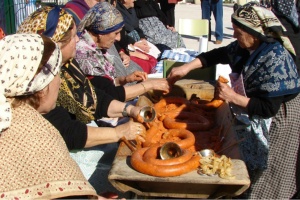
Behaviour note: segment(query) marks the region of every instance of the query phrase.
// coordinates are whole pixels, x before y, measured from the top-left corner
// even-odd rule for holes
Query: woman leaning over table
[[[71,59],[75,54],[75,46],[78,39],[76,33],[76,27],[71,15],[69,14],[63,9],[56,7],[45,7],[36,11],[25,20],[19,28],[19,33],[35,33],[46,34],[61,46],[63,58],[63,64],[61,72],[62,81],[58,99],[58,104],[68,110],[78,120],[84,123],[88,123],[93,120],[108,116],[111,117],[122,117],[122,113],[125,103],[118,101],[125,101],[145,92],[145,88],[141,84],[137,84],[134,86],[114,86],[113,83],[106,78],[100,77],[97,79],[103,90],[92,86],[88,78],[84,75],[75,59]],[[61,124],[61,132],[69,130],[70,132],[77,133],[78,127],[74,125],[66,128],[64,120],[59,120],[61,117],[55,115],[56,111],[49,114],[56,122]],[[155,83],[151,80],[143,82],[146,90],[163,88],[162,91],[168,91],[169,87],[165,82],[160,81],[161,86],[157,86],[154,88],[149,83]],[[130,106],[129,105],[126,110],[130,117],[136,118],[140,109],[139,107]],[[46,25],[54,21],[58,22],[51,28],[55,31],[49,36],[47,28],[51,27]],[[78,147],[71,143],[69,149],[82,148],[85,146]],[[56,110],[58,115],[64,109],[60,108]],[[85,140],[79,140],[82,146],[85,144]],[[133,88],[134,92],[127,91],[127,88]],[[82,134],[82,129],[86,129],[85,125],[79,129]],[[48,20],[39,20],[43,18]],[[73,120],[77,124],[81,124]],[[60,116],[64,116],[62,113]],[[90,147],[92,145],[86,145]],[[97,130],[102,130],[98,128]]]
[[[124,25],[123,17],[119,11],[107,2],[102,2],[97,4],[89,10],[79,25],[78,30],[81,33],[79,37],[80,39],[76,46],[76,58],[79,63],[82,70],[87,76],[90,76],[92,84],[98,88],[97,77],[101,76],[105,77],[112,81],[117,85],[123,85],[129,82],[140,81],[146,80],[147,74],[143,72],[136,72],[130,76],[122,77],[117,77],[114,64],[111,59],[111,55],[108,54],[107,49],[114,44],[115,40],[120,40],[120,32]],[[158,79],[156,80],[149,80],[149,82],[143,82],[133,86],[128,86],[126,93],[133,93],[133,91],[137,97],[137,91],[144,88],[145,92],[150,87],[160,88],[160,90],[168,88],[166,79]]]
[[[57,107],[50,112],[44,115],[60,132],[64,138],[70,150],[86,148],[101,144],[117,142],[123,135],[129,139],[135,138],[137,132],[140,126],[136,123],[130,122],[114,128],[107,128],[103,127],[97,128],[88,126],[84,123],[88,123],[92,120],[107,116],[114,117],[121,117],[124,108],[126,104],[118,101],[101,90],[92,87],[89,81],[81,71],[74,59],[70,60],[75,54],[75,46],[78,39],[76,32],[76,28],[72,16],[68,14],[62,9],[58,7],[45,7],[36,11],[25,20],[19,28],[18,33],[37,33],[49,36],[53,40],[61,46],[63,61],[61,76],[62,81],[58,99],[58,104],[63,107]],[[130,106],[126,107],[128,115],[135,118],[140,110],[139,107]],[[55,18],[57,23],[48,23]],[[115,89],[117,93],[121,89]],[[112,86],[108,91],[114,89]],[[115,93],[111,92],[112,96]]]
[[[58,46],[46,37],[35,34],[18,34],[7,36],[0,41],[0,77],[1,81],[0,90],[0,170],[0,190],[1,198],[10,199],[51,199],[69,196],[96,195],[95,191],[84,177],[79,168],[70,156],[66,146],[59,132],[46,120],[42,117],[40,113],[47,113],[55,108],[60,82],[59,73],[61,62],[61,52]]]
[[[169,76],[169,81],[174,82],[187,73],[192,69],[213,66],[218,63],[228,64],[232,67],[232,72],[238,75],[239,79],[231,81],[232,85],[244,85],[243,89],[238,91],[235,87],[231,88],[226,84],[222,83],[218,83],[216,92],[218,97],[241,109],[249,116],[250,122],[250,126],[241,131],[237,131],[238,137],[243,137],[247,139],[240,144],[240,150],[249,172],[251,180],[251,186],[244,196],[251,199],[272,199],[291,198],[297,190],[296,185],[296,169],[299,168],[297,161],[297,157],[299,146],[299,139],[300,129],[299,125],[300,113],[300,83],[296,65],[293,60],[295,53],[289,40],[282,34],[284,28],[276,17],[271,11],[260,6],[254,2],[250,2],[237,9],[232,16],[232,20],[234,32],[234,36],[237,40],[227,46],[212,50],[206,53],[199,54],[198,59],[172,70]]]

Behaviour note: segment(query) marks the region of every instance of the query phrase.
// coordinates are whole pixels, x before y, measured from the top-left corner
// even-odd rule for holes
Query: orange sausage
[[[195,137],[193,133],[187,130],[183,129],[170,129],[167,134],[164,135],[164,139],[166,139],[167,140],[163,142],[167,142],[169,138],[175,137],[179,137],[181,140],[175,142],[183,149],[187,149],[195,144]]]
[[[192,171],[198,168],[200,161],[199,163],[200,156],[198,155],[194,155],[191,159],[186,162],[180,164],[174,165],[157,165],[145,162],[143,159],[143,156],[145,152],[149,148],[143,148],[134,152],[131,158],[131,164],[134,169],[142,173],[153,176],[162,177],[169,177],[178,176]]]
[[[181,156],[174,158],[166,159],[168,160],[157,159],[160,146],[155,146],[151,147],[147,150],[146,151],[143,156],[143,160],[148,163],[150,163],[156,165],[175,165],[186,162],[191,159],[193,155],[192,152],[189,151],[185,149],[183,149],[183,153]]]
[[[186,99],[182,97],[165,97],[155,104],[154,103],[154,108],[158,113],[162,113],[166,111],[168,103],[169,104],[176,104],[180,106],[184,104],[185,106],[186,104],[186,106],[190,104],[190,102]]]
[[[191,131],[208,130],[211,126],[211,124],[209,120],[203,116],[201,115],[190,112],[186,112],[182,111],[183,112],[172,112],[168,114],[165,115],[168,116],[164,118],[163,123],[166,128],[173,129],[186,129]]]
[[[195,106],[201,108],[205,110],[210,110],[215,109],[222,105],[224,101],[219,99],[214,98],[213,100],[207,103],[199,104],[192,104]],[[227,83],[229,82],[225,77],[221,76],[219,76],[217,81],[223,83]]]

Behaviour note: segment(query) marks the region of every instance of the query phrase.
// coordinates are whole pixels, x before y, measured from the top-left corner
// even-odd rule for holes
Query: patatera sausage
[[[167,128],[172,129],[186,129],[192,131],[208,130],[211,126],[212,125],[209,120],[205,117],[201,115],[190,112],[186,112],[182,111],[183,112],[174,112],[166,113],[165,116],[166,116],[163,121],[164,126]]]
[[[164,160],[157,158],[160,147],[161,146],[154,146],[152,147],[151,147],[147,150],[146,151],[143,156],[143,160],[148,163],[156,165],[175,165],[186,162],[192,158],[193,154],[191,151],[184,149],[182,151],[182,155],[178,157]]]
[[[174,104],[179,105],[178,107],[180,108],[177,108],[181,110],[187,107],[190,103],[188,100],[182,97],[166,97],[162,99],[154,105],[154,109],[159,113],[163,113],[164,112],[169,111],[167,107],[168,104]]]
[[[162,177],[169,177],[178,176],[189,172],[194,170],[198,168],[200,161],[199,163],[200,156],[198,155],[194,155],[191,159],[186,162],[180,164],[174,165],[157,165],[149,163],[144,161],[143,158],[144,153],[149,149],[147,148],[141,148],[143,149],[136,150],[133,154],[131,158],[131,164],[133,168],[142,173],[153,176]]]
[[[175,142],[183,149],[187,149],[195,144],[195,137],[193,133],[187,130],[183,129],[170,129],[167,134],[164,134],[163,136],[165,140],[164,139],[164,143],[169,141],[167,140],[173,137],[178,137],[182,140]]]

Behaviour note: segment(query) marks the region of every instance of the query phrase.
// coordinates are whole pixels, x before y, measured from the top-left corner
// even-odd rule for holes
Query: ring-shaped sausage
[[[181,140],[175,142],[183,149],[187,149],[195,144],[195,137],[193,133],[187,130],[183,129],[170,129],[167,133],[163,135],[164,140],[161,141],[168,142],[168,138],[169,139],[173,137],[179,137]]]
[[[186,162],[180,164],[174,165],[156,165],[146,162],[143,160],[143,156],[145,152],[149,148],[141,148],[143,149],[139,149],[134,152],[131,158],[131,164],[134,169],[144,174],[145,174],[158,177],[169,177],[178,176],[192,171],[196,169],[197,169],[200,164],[199,160],[201,156],[197,155],[194,155],[191,159]]]
[[[158,153],[160,146],[155,146],[151,147],[147,150],[146,151],[143,156],[143,160],[148,163],[150,163],[156,165],[175,165],[186,162],[191,159],[193,155],[192,152],[185,149],[182,150],[182,155],[178,157],[174,158],[166,159],[167,160],[158,159]]]
[[[207,130],[211,128],[211,124],[209,120],[205,117],[201,115],[189,112],[183,112],[185,111],[181,112],[171,112],[168,114],[166,114],[166,116],[163,121],[164,126],[169,129],[186,129],[190,131],[202,131]]]

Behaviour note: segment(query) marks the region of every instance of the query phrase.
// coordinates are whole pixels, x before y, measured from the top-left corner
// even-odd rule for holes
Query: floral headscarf
[[[32,94],[43,89],[53,80],[55,75],[59,72],[62,59],[61,51],[56,44],[56,48],[49,59],[46,65],[43,66],[41,71],[36,75],[37,70],[40,64],[43,55],[44,45],[43,40],[40,35],[34,34],[17,34],[13,35],[9,35],[0,40],[0,82],[1,80],[0,89],[0,131],[2,131],[10,126],[11,122],[11,108],[10,104],[5,97],[11,97]]]
[[[25,19],[23,23],[20,26],[17,32],[18,33],[33,33],[42,34],[50,38],[55,42],[57,42],[61,40],[65,34],[70,28],[72,24],[74,21],[72,15],[68,14],[65,10],[58,7],[44,7],[42,8],[37,10]]]
[[[248,33],[258,38],[263,41],[268,42],[273,42],[278,39],[288,51],[294,55],[295,55],[295,51],[289,39],[283,33],[287,30],[282,25],[278,19],[273,12],[261,6],[256,2],[249,2],[238,8],[232,15],[232,23],[239,27]]]
[[[107,34],[115,31],[123,27],[124,25],[124,21],[121,13],[114,7],[109,3],[107,2],[102,2],[98,3],[88,11],[80,23],[78,28],[78,32],[83,32],[84,28],[96,34]]]

